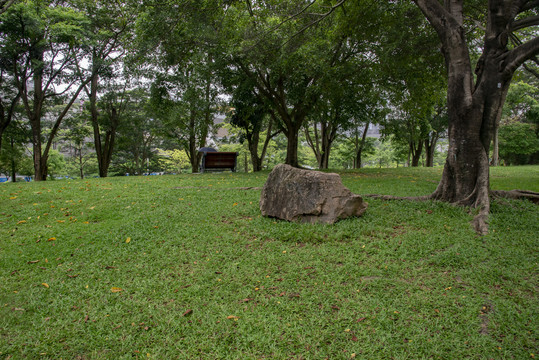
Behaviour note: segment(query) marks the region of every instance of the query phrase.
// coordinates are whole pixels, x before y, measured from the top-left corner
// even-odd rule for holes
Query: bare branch
[[[281,47],[285,46],[287,44],[293,39],[304,32],[308,29],[314,26],[331,15],[335,10],[344,4],[346,0],[341,0],[340,2],[330,8],[326,13],[318,15],[321,16],[316,20],[304,26],[304,27],[294,34],[286,41],[281,45]]]
[[[525,70],[532,74],[534,76],[538,79],[539,79],[539,72],[529,66],[525,64],[523,66]],[[537,63],[539,63],[539,61],[536,57],[535,59],[531,59],[533,60]]]
[[[267,34],[272,32],[278,29],[283,25],[288,22],[304,13],[306,10],[316,3],[317,0],[314,0],[311,2],[305,7],[297,13],[285,19],[280,23],[265,33]]]

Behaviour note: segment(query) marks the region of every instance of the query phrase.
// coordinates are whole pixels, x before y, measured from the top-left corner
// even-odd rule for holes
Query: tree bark
[[[285,164],[298,168],[299,167],[298,154],[298,136],[299,130],[294,127],[289,127],[285,133],[285,135],[287,138],[287,150],[286,155]]]
[[[499,164],[499,150],[498,131],[498,126],[497,126],[494,134],[493,143],[493,150],[491,159],[490,164],[492,166],[498,166]]]
[[[16,176],[16,165],[14,155],[15,146],[14,145],[14,138],[12,137],[10,142],[11,150],[11,172],[12,182],[16,182],[17,181]]]
[[[435,150],[438,139],[438,136],[434,135],[433,134],[431,138],[430,136],[425,140],[426,166],[427,167],[433,167]]]
[[[419,161],[421,157],[423,146],[423,141],[418,141],[417,146],[417,148],[415,142],[410,142],[410,149],[412,156],[412,162],[411,166],[414,167],[418,167],[419,165]]]

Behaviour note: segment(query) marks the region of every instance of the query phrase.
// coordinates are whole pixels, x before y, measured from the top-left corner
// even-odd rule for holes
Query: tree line
[[[111,161],[119,156],[116,136],[122,127],[140,130],[147,126],[151,130],[132,132],[132,155],[138,169],[148,158],[150,140],[158,136],[165,146],[183,149],[194,172],[201,161],[198,149],[206,144],[216,113],[226,113],[230,123],[241,130],[240,140],[246,141],[254,171],[261,170],[271,138],[286,137],[284,162],[297,167],[300,138],[311,147],[320,169],[327,168],[336,138],[346,136],[354,146],[354,166],[359,167],[368,141],[365,135],[372,124],[381,125],[384,135],[405,146],[412,166],[418,164],[422,153],[430,166],[438,139],[446,136],[449,141],[444,173],[434,198],[488,209],[488,168],[501,155],[514,164],[534,156],[537,150],[538,7],[537,0],[444,1],[432,0],[395,1],[297,0],[127,0],[123,1],[55,0],[14,0],[0,3],[0,63],[1,79],[0,138],[16,123],[22,124],[20,132],[12,131],[11,140],[23,137],[31,144],[35,180],[47,180],[51,151],[79,99],[85,98],[83,117],[93,139],[100,176],[107,176]],[[504,110],[506,101],[514,107]]]

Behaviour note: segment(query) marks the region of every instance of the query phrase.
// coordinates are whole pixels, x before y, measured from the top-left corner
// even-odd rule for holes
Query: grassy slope
[[[538,355],[537,251],[539,228],[537,205],[520,201],[494,202],[489,235],[478,238],[469,225],[471,217],[467,210],[440,203],[369,200],[369,209],[363,218],[344,220],[332,226],[292,224],[258,216],[259,190],[240,190],[235,187],[262,186],[268,173],[258,174],[214,174],[154,177],[131,177],[1,185],[0,195],[0,358],[129,359],[133,358],[230,359],[290,358],[321,359],[377,358],[416,359],[425,358],[446,359],[527,359]],[[343,183],[356,193],[380,193],[409,196],[427,194],[435,188],[441,169],[397,169],[342,172]],[[493,168],[491,182],[494,189],[522,188],[539,191],[539,167]]]

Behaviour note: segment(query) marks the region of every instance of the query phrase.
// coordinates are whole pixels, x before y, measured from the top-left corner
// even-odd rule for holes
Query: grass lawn
[[[331,226],[296,224],[261,217],[258,205],[261,190],[238,187],[262,187],[268,174],[217,174],[112,178],[0,185],[0,359],[447,359],[539,359],[538,243],[539,237],[539,207],[528,202],[503,200],[493,202],[489,236],[478,237],[471,228],[468,210],[437,202],[384,201],[368,198],[369,208],[362,218],[347,219]],[[424,195],[434,191],[442,169],[406,168],[341,172],[343,183],[357,194],[379,193],[405,196]],[[539,166],[491,169],[492,189],[518,188],[539,191]]]

